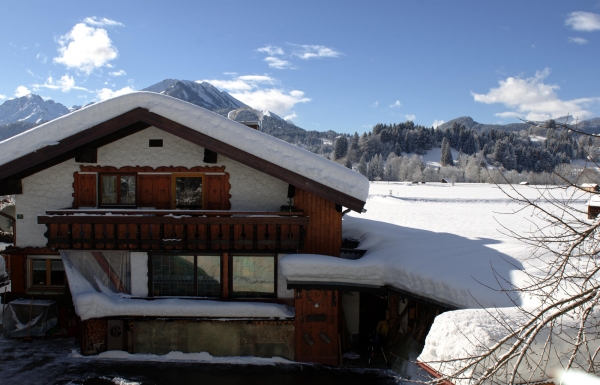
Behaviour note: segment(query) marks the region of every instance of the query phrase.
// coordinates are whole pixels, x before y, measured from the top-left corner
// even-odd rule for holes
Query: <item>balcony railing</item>
[[[302,249],[309,219],[300,212],[244,212],[188,210],[134,210],[110,209],[108,210],[63,210],[47,211],[45,216],[38,216],[38,224],[46,224],[47,228],[45,235],[48,240],[47,246],[53,249],[89,249],[157,251],[166,250],[196,251],[229,250],[264,251],[286,251]]]

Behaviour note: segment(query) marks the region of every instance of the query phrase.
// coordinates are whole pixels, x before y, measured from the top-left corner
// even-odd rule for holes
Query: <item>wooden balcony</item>
[[[127,210],[119,209],[93,210],[63,210],[47,211],[45,216],[38,216],[38,223],[48,226],[45,235],[48,240],[47,246],[53,249],[70,249],[156,251],[173,250],[201,252],[219,250],[269,251],[273,252],[298,250],[302,248],[309,219],[300,212],[247,212],[184,210]]]

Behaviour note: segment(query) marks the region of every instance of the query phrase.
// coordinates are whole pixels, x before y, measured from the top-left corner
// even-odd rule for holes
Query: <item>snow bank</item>
[[[212,300],[174,299],[137,299],[125,294],[112,292],[98,280],[94,283],[100,288],[98,292],[91,283],[86,280],[73,264],[69,260],[68,256],[62,254],[63,262],[74,304],[77,315],[83,320],[105,317],[118,316],[184,317],[237,318],[294,318],[294,309],[285,305],[269,303],[243,302],[223,302]]]
[[[369,185],[368,180],[360,174],[312,153],[228,119],[205,109],[175,98],[151,92],[135,92],[91,105],[61,117],[0,142],[0,166],[48,145],[54,145],[59,141],[136,108],[141,107],[259,157],[358,199],[362,201],[366,201]]]
[[[215,357],[206,352],[194,353],[183,353],[179,351],[173,351],[164,355],[144,354],[133,354],[123,351],[109,351],[101,353],[96,356],[83,356],[73,350],[69,357],[86,359],[101,360],[136,361],[145,362],[192,362],[205,363],[226,364],[249,365],[269,365],[271,366],[281,364],[298,364],[297,362],[291,361],[280,357],[264,358],[248,356]],[[306,363],[301,364],[306,366]]]

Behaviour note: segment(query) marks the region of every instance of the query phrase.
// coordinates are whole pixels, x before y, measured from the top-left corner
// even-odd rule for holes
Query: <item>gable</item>
[[[264,173],[356,211],[362,211],[368,191],[368,180],[361,175],[331,161],[201,108],[183,101],[155,93],[141,92],[126,95],[90,106],[30,130],[0,143],[0,183],[10,180],[17,180],[80,154],[82,148],[94,149],[152,126],[239,162]]]

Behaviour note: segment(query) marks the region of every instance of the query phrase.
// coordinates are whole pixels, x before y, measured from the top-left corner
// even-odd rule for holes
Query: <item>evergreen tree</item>
[[[343,135],[337,139],[335,144],[334,155],[334,159],[340,159],[347,155],[348,147],[348,142],[346,136]]]
[[[449,141],[445,136],[442,141],[441,154],[441,158],[440,162],[442,166],[453,166],[454,164]]]
[[[362,156],[361,156],[357,170],[359,173],[366,177],[367,175],[367,170],[368,172],[366,160],[364,155]]]

